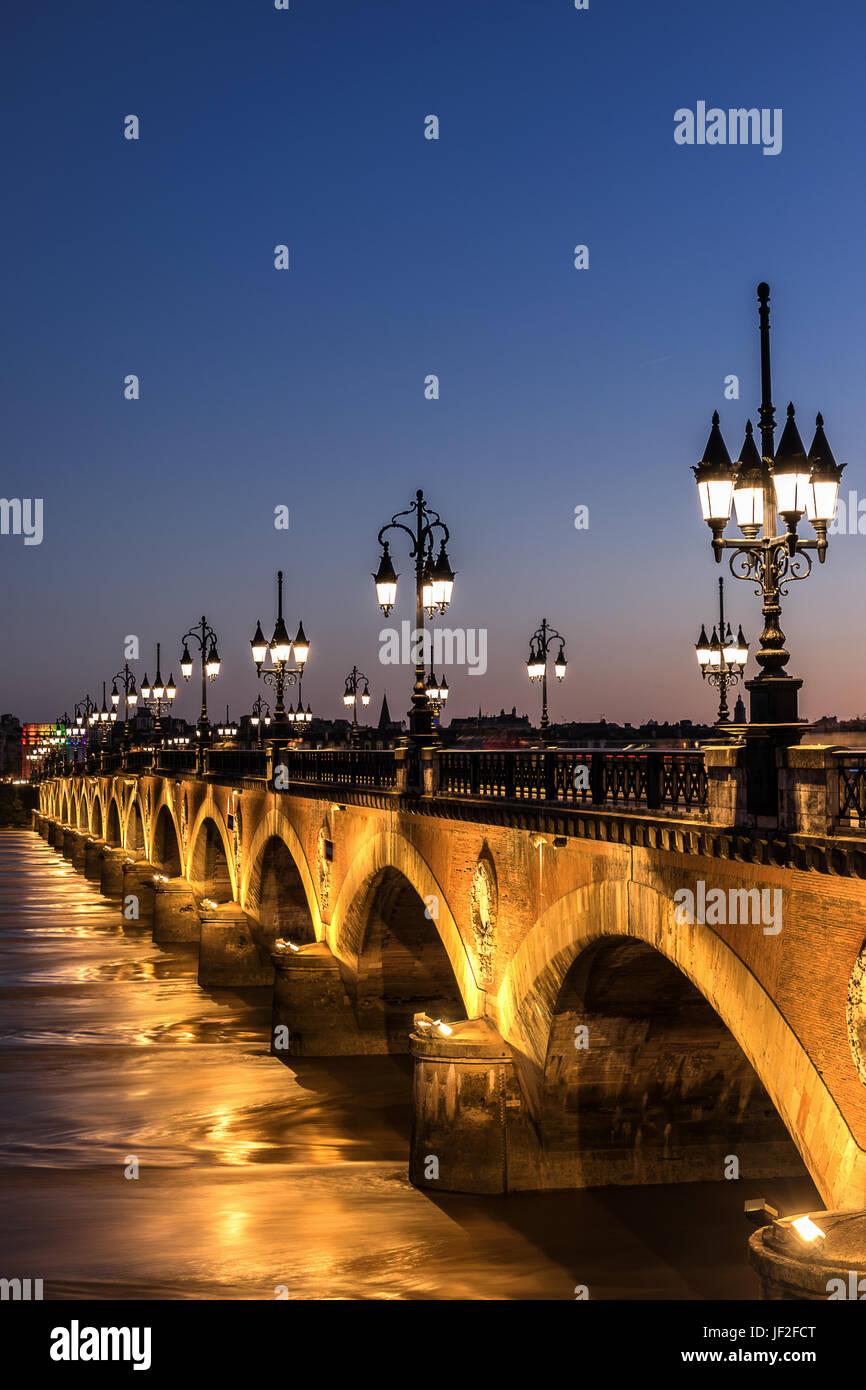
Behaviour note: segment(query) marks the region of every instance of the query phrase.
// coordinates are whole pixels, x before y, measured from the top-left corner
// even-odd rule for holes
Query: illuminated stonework
[[[850,1047],[861,1082],[866,1086],[866,942],[864,942],[859,954],[850,978],[846,1009],[846,1020]]]
[[[479,858],[473,874],[470,899],[471,918],[479,964],[480,979],[486,984],[492,983],[495,945],[495,931],[498,906],[498,892],[494,865],[488,854],[483,852]]]

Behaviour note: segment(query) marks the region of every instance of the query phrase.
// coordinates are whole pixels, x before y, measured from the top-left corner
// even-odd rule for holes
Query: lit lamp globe
[[[799,435],[794,418],[794,405],[789,403],[787,410],[787,420],[780,439],[773,466],[773,479],[777,509],[785,521],[789,534],[789,550],[793,544],[798,522],[806,512],[811,472],[804,445]]]
[[[383,551],[377,572],[373,576],[377,594],[377,601],[387,617],[396,602],[398,574],[394,569],[390,555],[388,542],[383,542]]]
[[[252,658],[256,667],[260,669],[266,659],[268,646],[263,634],[260,621],[259,621],[253,638],[250,643]]]
[[[693,470],[698,488],[702,515],[712,531],[717,561],[721,559],[721,545],[715,543],[720,541],[730,518],[733,499],[734,476],[733,467],[719,427],[719,412],[713,412],[711,431],[701,461]]]
[[[750,420],[746,423],[746,435],[738,463],[733,494],[733,499],[737,523],[746,539],[756,539],[763,523],[764,497],[764,472],[761,459],[753,439],[752,424]]]
[[[561,644],[555,663],[554,667],[556,678],[560,681],[564,679],[567,668],[567,662],[564,653],[564,649]]]

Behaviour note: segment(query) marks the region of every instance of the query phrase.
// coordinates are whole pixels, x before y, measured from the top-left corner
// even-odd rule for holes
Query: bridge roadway
[[[159,941],[198,941],[200,985],[253,984],[273,987],[272,1050],[279,1056],[412,1052],[416,1060],[411,1178],[422,1187],[471,1192],[722,1178],[733,1157],[748,1180],[808,1171],[830,1210],[866,1208],[866,759],[834,748],[799,746],[780,752],[778,815],[749,816],[744,749],[727,743],[695,752],[425,751],[414,766],[410,752],[284,752],[237,750],[137,752],[44,779],[35,827]],[[694,894],[694,921],[683,911],[684,893]]]

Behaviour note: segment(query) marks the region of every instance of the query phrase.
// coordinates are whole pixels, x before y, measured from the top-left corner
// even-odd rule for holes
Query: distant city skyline
[[[866,496],[863,466],[866,272],[856,236],[866,199],[848,150],[866,112],[860,69],[863,18],[844,4],[796,15],[780,0],[732,0],[722,15],[684,3],[589,7],[443,0],[433,14],[405,5],[270,8],[157,0],[131,41],[128,16],[105,0],[78,14],[52,0],[7,19],[8,200],[2,284],[6,313],[3,496],[43,500],[41,545],[0,534],[3,654],[0,707],[26,721],[53,720],[122,667],[125,637],[141,639],[136,681],[152,669],[157,640],[178,684],[177,714],[196,720],[197,685],[180,681],[180,637],[204,612],[218,633],[223,672],[208,692],[215,718],[245,714],[260,691],[248,647],[258,619],[271,635],[277,568],[285,569],[287,626],[303,621],[311,646],[303,699],[322,717],[341,718],[344,678],[355,663],[370,674],[371,714],[386,696],[395,720],[409,711],[412,670],[380,663],[381,630],[413,618],[408,551],[394,548],[401,589],[390,619],[375,604],[376,532],[422,488],[451,529],[454,599],[438,626],[486,632],[486,672],[446,667],[451,694],[442,720],[515,706],[537,721],[540,702],[524,671],[530,635],[545,615],[567,637],[568,676],[550,688],[550,721],[714,721],[718,697],[700,681],[693,645],[714,611],[718,576],[692,478],[716,408],[733,457],[760,399],[756,283],[770,281],[776,422],[791,398],[807,445],[818,409],[845,475],[840,497]],[[850,636],[866,564],[866,538],[849,517],[809,584],[792,586],[781,616],[806,718],[866,711],[866,653]],[[757,144],[678,144],[677,111],[778,110],[770,159]],[[756,650],[762,615],[751,585],[728,578],[725,604]],[[139,117],[138,140],[124,138],[128,115]],[[288,247],[289,269],[274,268],[279,245]],[[277,508],[288,508],[288,530],[274,528]]]

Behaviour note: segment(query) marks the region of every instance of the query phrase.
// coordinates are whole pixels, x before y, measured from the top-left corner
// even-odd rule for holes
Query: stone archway
[[[108,845],[114,847],[121,847],[121,823],[120,814],[116,798],[112,797],[109,802],[105,830],[105,838]]]
[[[248,881],[245,908],[260,924],[262,941],[270,947],[278,937],[287,939],[298,945],[314,943],[316,939],[315,925],[310,911],[301,873],[285,841],[277,834],[273,834],[264,842]]]
[[[698,989],[654,947],[632,937],[602,937],[586,948],[573,962],[564,979],[554,1007],[544,1071],[541,1130],[546,1178],[554,1186],[591,1186],[721,1180],[727,1175],[758,1179],[806,1175],[804,1164],[763,1086],[736,1041]]]
[[[175,823],[168,805],[164,804],[158,810],[154,826],[151,862],[158,867],[163,874],[170,878],[182,876],[183,870],[180,843]]]
[[[509,963],[491,1014],[515,1057],[524,1097],[537,1127],[543,1123],[547,1053],[561,991],[574,961],[600,938],[637,939],[654,948],[693,985],[728,1030],[766,1092],[828,1207],[866,1207],[866,1158],[807,1051],[772,1000],[734,951],[708,925],[675,922],[672,899],[644,883],[599,881],[563,896],[536,922]]]
[[[225,842],[218,825],[210,816],[204,816],[199,823],[190,855],[188,877],[201,895],[217,903],[232,901],[234,897],[231,864]]]

